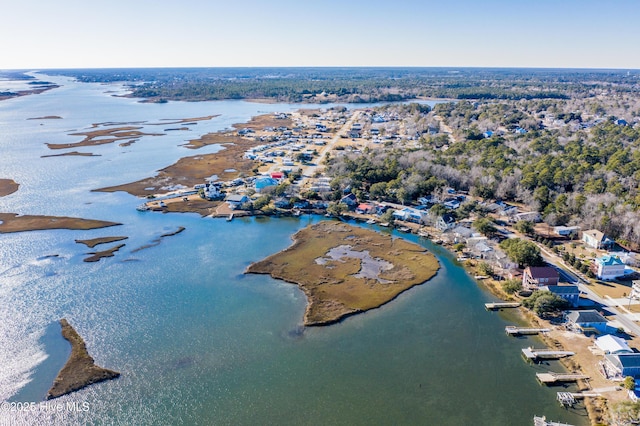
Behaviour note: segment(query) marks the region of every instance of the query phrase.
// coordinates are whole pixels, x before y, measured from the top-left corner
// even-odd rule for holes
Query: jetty
[[[537,379],[543,384],[552,384],[560,382],[573,382],[579,380],[587,379],[590,377],[584,374],[572,373],[563,373],[547,372],[545,373],[536,373]]]
[[[491,302],[489,303],[485,303],[485,308],[488,310],[496,310],[506,308],[516,308],[520,306],[520,302]]]
[[[572,426],[572,425],[565,423],[556,422],[552,421],[547,421],[545,416],[540,417],[536,416],[534,416],[534,426]]]
[[[226,221],[227,220],[228,222],[233,220],[234,218],[234,213],[232,213],[227,217]]]
[[[522,351],[523,355],[529,360],[546,359],[556,359],[560,358],[574,355],[574,352],[545,349],[535,349],[531,347],[523,348]]]
[[[524,327],[510,326],[506,326],[505,329],[506,334],[511,336],[522,335],[533,335],[541,333],[546,333],[551,330],[547,328],[532,328]]]

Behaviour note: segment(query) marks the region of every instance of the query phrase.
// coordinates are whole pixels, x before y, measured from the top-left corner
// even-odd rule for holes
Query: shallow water
[[[54,230],[0,235],[0,401],[41,402],[70,348],[59,335],[58,319],[65,317],[84,338],[96,364],[122,372],[120,379],[94,385],[29,412],[0,412],[0,420],[33,424],[396,424],[482,425],[531,424],[534,413],[574,424],[587,424],[584,412],[563,411],[555,401],[555,390],[538,386],[534,373],[560,367],[526,365],[519,352],[536,339],[513,339],[503,333],[510,317],[484,311],[483,303],[491,297],[474,283],[446,251],[412,235],[396,235],[425,245],[437,255],[442,267],[435,278],[406,292],[387,305],[328,327],[301,329],[306,299],[295,286],[260,275],[243,275],[248,265],[288,246],[293,232],[322,218],[248,218],[229,221],[199,218],[196,214],[161,214],[134,210],[141,201],[124,193],[94,193],[91,189],[140,179],[184,156],[215,149],[191,151],[178,146],[205,133],[219,130],[263,112],[291,110],[299,106],[227,102],[144,104],[103,93],[114,86],[75,83],[62,77],[45,78],[64,86],[44,93],[0,102],[0,177],[11,178],[22,184],[18,192],[0,199],[1,212],[79,216],[121,222],[123,226],[89,231]],[[209,122],[199,122],[188,135],[176,131],[160,137],[146,137],[126,148],[116,144],[77,149],[101,156],[39,158],[51,152],[43,143],[75,142],[78,138],[67,134],[99,122],[149,121],[210,115],[222,114]],[[73,240],[114,235],[127,235],[126,246],[113,257],[91,264],[81,261],[89,250]],[[163,239],[159,245],[135,252],[162,234],[181,227],[186,231]],[[26,120],[47,115],[61,115],[62,120]],[[71,401],[80,405],[58,406]]]

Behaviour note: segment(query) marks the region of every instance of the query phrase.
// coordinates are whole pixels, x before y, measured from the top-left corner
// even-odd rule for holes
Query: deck
[[[488,310],[494,310],[506,308],[516,308],[520,306],[520,302],[491,302],[489,303],[485,303],[485,308]]]
[[[535,349],[531,347],[521,349],[523,354],[526,358],[530,360],[545,359],[556,359],[564,357],[571,356],[575,354],[574,352],[566,351],[562,351],[546,349]]]
[[[562,373],[548,372],[546,373],[536,373],[537,379],[543,384],[552,384],[560,382],[571,382],[579,380],[587,379],[590,377],[584,374],[568,373]]]

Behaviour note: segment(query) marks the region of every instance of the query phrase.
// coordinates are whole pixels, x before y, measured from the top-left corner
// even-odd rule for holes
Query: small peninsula
[[[281,252],[248,266],[246,273],[270,274],[274,278],[297,284],[307,296],[308,303],[303,323],[308,327],[335,323],[348,316],[378,307],[392,300],[404,291],[433,277],[439,268],[436,258],[423,247],[398,238],[338,222],[324,221],[300,230],[293,236],[294,244]]]
[[[120,373],[115,371],[96,366],[93,359],[89,354],[83,339],[69,323],[65,318],[59,320],[62,327],[62,335],[72,346],[69,358],[64,366],[58,374],[46,397],[47,400],[55,398],[81,389],[92,384],[107,380],[115,379],[120,376]]]

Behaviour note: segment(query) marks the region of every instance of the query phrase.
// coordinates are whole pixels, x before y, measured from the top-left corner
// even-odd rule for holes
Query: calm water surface
[[[446,251],[416,237],[401,235],[433,250],[443,267],[434,279],[407,292],[388,305],[328,327],[300,330],[306,299],[296,287],[264,276],[242,274],[248,264],[289,246],[292,233],[320,218],[283,219],[253,218],[229,222],[185,214],[165,215],[134,210],[140,200],[126,194],[94,193],[91,189],[141,179],[187,155],[216,151],[212,146],[193,152],[179,146],[208,132],[220,130],[260,113],[298,109],[296,105],[269,105],[235,102],[141,104],[131,99],[113,97],[105,91],[122,91],[120,87],[77,83],[62,77],[45,78],[63,86],[46,93],[0,102],[0,178],[12,178],[21,184],[20,191],[0,199],[0,212],[77,216],[121,222],[123,226],[90,231],[53,230],[0,235],[0,401],[40,402],[69,354],[69,345],[61,337],[57,320],[65,316],[83,337],[97,364],[120,371],[122,378],[96,385],[58,399],[54,403],[78,402],[79,412],[50,406],[30,413],[0,412],[0,423],[19,424],[312,424],[530,425],[534,414],[575,424],[587,424],[585,412],[562,410],[555,401],[556,390],[538,386],[534,372],[561,368],[556,365],[530,366],[520,358],[520,349],[538,341],[505,337],[504,328],[510,318],[485,311],[482,304],[491,297],[473,282]],[[74,142],[82,139],[68,133],[89,129],[92,123],[147,121],[139,125],[147,132],[164,129],[150,124],[163,119],[196,117],[220,113],[215,119],[193,126],[189,133],[169,132],[164,136],[146,137],[126,148],[115,144],[75,149],[100,156],[40,158],[52,153],[44,143]],[[126,246],[112,258],[89,264],[81,261],[89,250],[73,240],[114,235],[127,235]],[[181,226],[187,230],[148,249],[134,250]],[[47,115],[60,115],[61,120],[26,120]]]

